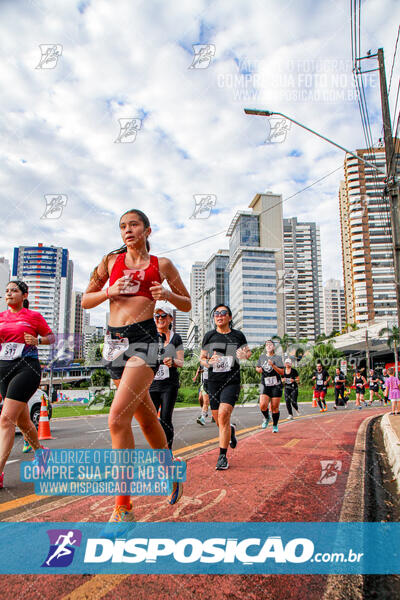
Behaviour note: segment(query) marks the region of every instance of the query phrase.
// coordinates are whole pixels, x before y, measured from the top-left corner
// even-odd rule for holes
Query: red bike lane
[[[381,407],[366,410],[344,410],[303,417],[280,425],[279,434],[273,434],[270,429],[240,439],[236,449],[227,451],[231,467],[226,471],[215,471],[218,450],[210,450],[196,456],[188,461],[187,478],[183,496],[177,505],[170,507],[164,498],[154,497],[133,498],[136,520],[153,522],[168,521],[191,522],[213,521],[272,522],[300,521],[305,522],[339,520],[357,432],[364,418],[386,412]],[[134,596],[136,600],[158,600],[172,593],[180,600],[192,598],[220,600],[233,599],[320,600],[325,589],[327,576],[254,575],[115,575],[69,575],[11,576],[0,577],[0,592],[18,598],[45,600],[52,598],[122,600]],[[56,509],[50,508],[31,520],[57,522],[106,521],[112,509],[113,499],[109,497],[90,497],[77,499]]]

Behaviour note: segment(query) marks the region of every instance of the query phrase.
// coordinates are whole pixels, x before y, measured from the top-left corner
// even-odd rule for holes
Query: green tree
[[[285,334],[281,337],[275,334],[272,338],[273,341],[279,345],[281,349],[283,354],[286,354],[289,347],[296,342],[295,338],[292,337],[287,334]]]
[[[94,387],[105,387],[109,386],[110,380],[110,376],[108,372],[104,369],[99,368],[94,370],[91,376],[91,382]]]
[[[343,353],[336,349],[330,341],[324,344],[317,344],[307,350],[304,355],[298,367],[301,383],[311,384],[313,375],[316,368],[317,361],[320,360],[322,364],[329,372],[333,376],[332,368],[336,368],[339,364],[340,360],[343,356]]]
[[[396,376],[398,372],[398,350],[400,343],[400,331],[398,326],[393,326],[392,328],[388,327],[382,328],[379,332],[379,337],[387,336],[385,337],[389,347],[394,351],[395,364]]]

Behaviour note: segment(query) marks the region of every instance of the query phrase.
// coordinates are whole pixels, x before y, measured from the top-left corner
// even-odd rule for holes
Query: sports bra
[[[117,280],[125,275],[124,271],[127,270],[130,272],[132,285],[131,290],[127,295],[132,296],[143,296],[149,298],[150,300],[154,300],[152,295],[150,289],[155,281],[161,283],[161,276],[160,276],[158,259],[156,256],[150,255],[150,264],[146,269],[136,270],[128,268],[125,263],[126,252],[125,252],[118,255],[111,272],[109,282],[110,286],[114,284]]]

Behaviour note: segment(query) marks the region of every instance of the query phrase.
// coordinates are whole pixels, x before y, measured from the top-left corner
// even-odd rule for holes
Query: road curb
[[[381,428],[383,435],[384,443],[389,463],[396,479],[397,490],[400,492],[400,440],[390,423],[389,413],[386,413],[381,420]]]
[[[359,427],[357,434],[345,492],[344,499],[340,515],[339,522],[355,522],[359,521],[363,522],[365,518],[365,472],[367,431],[369,422],[376,417],[372,416],[364,420]],[[363,575],[329,575],[325,592],[323,596],[323,600],[362,600],[364,595],[363,592]]]

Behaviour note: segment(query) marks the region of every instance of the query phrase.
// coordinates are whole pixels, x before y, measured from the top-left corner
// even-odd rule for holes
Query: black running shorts
[[[4,360],[0,360],[0,392],[3,399],[7,398],[27,403],[38,388],[41,380],[41,367],[38,359],[31,357],[21,357],[12,361]]]
[[[227,383],[227,384],[212,382],[209,379],[208,384],[208,391],[210,403],[211,410],[218,410],[220,404],[224,403],[229,405],[234,406],[237,401],[239,397],[240,391],[240,384],[236,383]]]
[[[262,384],[262,389],[261,394],[267,396],[271,398],[281,398],[282,396],[282,389],[283,389],[281,385],[267,386],[266,386]]]
[[[120,327],[116,327],[108,326],[107,332],[113,340],[127,338],[129,343],[128,348],[120,355],[112,361],[103,360],[103,364],[110,374],[112,379],[117,380],[121,379],[125,367],[129,359],[135,356],[144,360],[146,364],[152,368],[154,373],[158,371],[160,351],[161,353],[164,343],[157,331],[155,323],[153,319],[150,319],[136,323]]]

